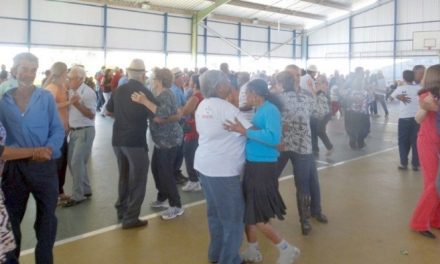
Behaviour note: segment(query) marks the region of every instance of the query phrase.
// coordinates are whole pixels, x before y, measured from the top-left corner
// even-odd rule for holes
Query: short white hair
[[[217,70],[209,70],[205,72],[200,76],[200,83],[201,91],[203,95],[205,98],[218,97],[217,90],[220,84],[230,83],[225,73],[221,71]]]
[[[70,73],[71,72],[76,74],[78,78],[80,78],[82,82],[84,82],[86,77],[86,73],[83,67],[76,65],[74,66],[70,69]]]

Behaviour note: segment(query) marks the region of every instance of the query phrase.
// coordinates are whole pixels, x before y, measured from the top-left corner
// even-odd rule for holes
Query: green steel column
[[[192,18],[191,45],[191,51],[192,57],[194,64],[195,67],[197,67],[197,58],[198,46],[197,48],[198,40],[198,24],[205,18],[210,14],[217,8],[224,4],[226,4],[232,0],[217,0],[217,1],[208,7],[195,13]]]

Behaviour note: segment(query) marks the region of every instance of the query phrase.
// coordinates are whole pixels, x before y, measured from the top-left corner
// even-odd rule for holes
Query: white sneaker
[[[292,264],[298,258],[300,254],[300,250],[297,248],[293,246],[289,245],[288,248],[285,249],[281,251],[279,257],[277,261],[277,264]]]
[[[332,149],[328,150],[327,151],[326,156],[331,156],[332,155],[334,151],[334,146]]]
[[[260,251],[258,250],[252,249],[248,247],[244,253],[242,254],[241,255],[241,259],[245,262],[253,262],[253,263],[257,262],[261,262],[263,259],[263,258]]]
[[[192,192],[201,191],[201,187],[200,182],[194,182],[188,181],[186,185],[183,188],[182,186],[182,191],[188,192]]]
[[[184,210],[183,208],[175,207],[169,207],[166,211],[162,212],[161,215],[162,219],[167,220],[173,219],[177,217],[177,216],[181,216],[184,212]]]
[[[169,208],[169,204],[167,200],[160,202],[162,201],[160,201],[157,200],[153,202],[149,205],[153,208]]]

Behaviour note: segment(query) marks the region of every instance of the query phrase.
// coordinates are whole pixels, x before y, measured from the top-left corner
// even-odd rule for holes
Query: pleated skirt
[[[246,161],[243,182],[243,189],[245,201],[245,211],[244,222],[248,225],[254,225],[258,223],[267,223],[272,218],[276,217],[282,221],[284,218],[286,208],[282,198],[279,192],[278,186],[277,163],[275,162],[254,162]]]

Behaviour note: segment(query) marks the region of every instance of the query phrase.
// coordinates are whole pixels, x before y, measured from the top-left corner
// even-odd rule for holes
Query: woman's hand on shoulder
[[[145,94],[141,92],[133,92],[131,95],[131,99],[132,101],[140,104],[144,104],[148,100]]]
[[[236,117],[234,121],[234,122],[227,120],[223,125],[225,129],[231,132],[235,132],[239,133],[243,135],[246,135],[246,129],[242,124]]]

